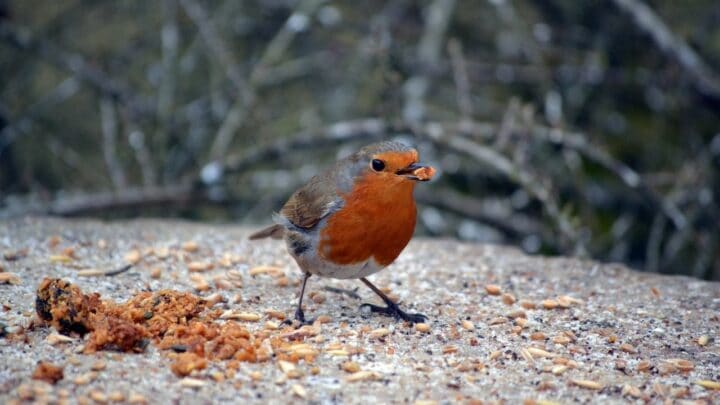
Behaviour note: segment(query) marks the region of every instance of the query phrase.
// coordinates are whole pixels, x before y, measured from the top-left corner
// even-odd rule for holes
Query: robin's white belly
[[[352,264],[342,265],[332,263],[316,255],[305,255],[307,256],[296,257],[296,261],[303,271],[322,277],[341,279],[355,279],[368,276],[381,270],[385,267],[380,265],[372,258],[366,261]]]

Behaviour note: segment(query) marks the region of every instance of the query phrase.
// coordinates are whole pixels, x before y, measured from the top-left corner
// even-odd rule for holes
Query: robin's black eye
[[[385,163],[381,160],[377,159],[373,159],[371,163],[372,169],[379,172],[380,171],[382,171],[385,167]]]

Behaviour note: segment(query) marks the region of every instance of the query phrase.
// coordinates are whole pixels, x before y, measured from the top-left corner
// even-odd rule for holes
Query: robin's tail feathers
[[[255,240],[270,237],[274,239],[282,239],[286,228],[278,224],[270,226],[252,234],[249,237],[250,240]]]

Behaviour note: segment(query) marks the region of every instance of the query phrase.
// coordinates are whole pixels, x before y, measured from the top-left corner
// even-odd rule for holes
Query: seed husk
[[[470,321],[468,320],[463,320],[461,323],[461,327],[462,325],[463,329],[470,331],[474,330],[475,328],[474,324]]]

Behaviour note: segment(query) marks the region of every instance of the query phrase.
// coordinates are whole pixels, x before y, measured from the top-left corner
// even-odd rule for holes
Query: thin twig
[[[650,35],[657,46],[670,57],[674,59],[689,75],[699,92],[720,100],[720,78],[700,56],[697,52],[688,45],[682,38],[675,34],[661,18],[648,6],[640,0],[613,0],[617,6],[633,18],[638,28]]]
[[[102,149],[108,173],[115,189],[118,190],[123,189],[127,183],[121,163],[119,162],[116,148],[118,127],[117,120],[117,115],[112,101],[105,98],[100,98],[100,112],[102,135]]]
[[[448,51],[450,55],[453,73],[453,77],[457,95],[457,104],[463,118],[470,119],[473,114],[473,107],[471,99],[471,85],[468,77],[467,66],[460,41],[453,37],[448,43]]]

